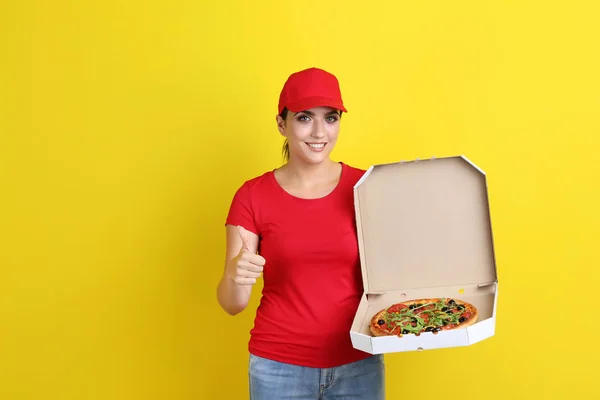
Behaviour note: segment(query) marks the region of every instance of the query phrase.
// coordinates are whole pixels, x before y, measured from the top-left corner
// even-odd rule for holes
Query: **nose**
[[[315,118],[314,121],[312,132],[311,136],[317,138],[321,138],[325,137],[325,132],[326,130],[325,125],[325,121],[324,121],[319,118]]]

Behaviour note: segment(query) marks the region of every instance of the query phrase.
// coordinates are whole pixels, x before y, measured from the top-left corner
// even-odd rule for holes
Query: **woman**
[[[235,193],[226,221],[227,250],[225,270],[218,286],[218,300],[225,311],[233,316],[247,308],[253,285],[262,274],[264,286],[249,344],[249,374],[250,396],[251,400],[308,399],[353,399],[378,400],[384,398],[384,372],[383,355],[371,355],[353,348],[349,332],[363,290],[356,231],[353,197],[353,187],[365,171],[331,159],[330,154],[337,142],[342,113],[347,111],[344,106],[337,77],[321,69],[311,68],[290,75],[280,94],[277,124],[279,131],[285,138],[284,153],[287,161],[284,165],[245,182]]]

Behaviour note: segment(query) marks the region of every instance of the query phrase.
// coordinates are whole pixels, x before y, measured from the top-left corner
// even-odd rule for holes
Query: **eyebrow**
[[[307,110],[299,112],[297,114],[303,113],[307,114],[311,116],[312,116],[316,115],[312,112]],[[334,114],[339,115],[339,111],[335,110],[334,110],[325,114],[326,116]]]

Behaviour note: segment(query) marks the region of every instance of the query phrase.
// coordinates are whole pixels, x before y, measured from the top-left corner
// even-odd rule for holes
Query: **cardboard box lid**
[[[370,168],[354,187],[355,204],[364,288],[366,293],[379,293],[396,290],[457,285],[488,284],[497,280],[485,173],[463,156],[455,156],[375,165]]]

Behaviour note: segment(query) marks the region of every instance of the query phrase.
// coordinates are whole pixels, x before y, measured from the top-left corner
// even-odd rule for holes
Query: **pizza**
[[[396,303],[376,313],[370,321],[370,332],[375,336],[389,336],[393,335],[401,337],[407,334],[419,335],[424,332],[431,332],[435,334],[441,331],[465,328],[475,323],[478,317],[478,309],[470,303],[458,299],[446,298],[424,298]]]

